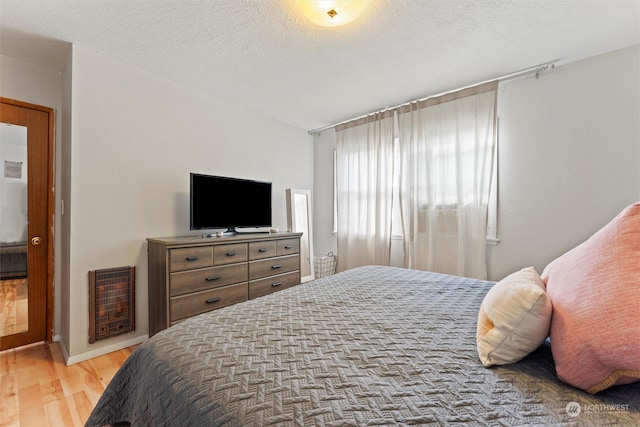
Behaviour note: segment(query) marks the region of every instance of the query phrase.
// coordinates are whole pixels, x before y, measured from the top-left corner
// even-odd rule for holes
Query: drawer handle
[[[286,249],[293,249],[293,246],[291,245],[287,245],[283,247]]]
[[[269,250],[265,248],[261,248],[257,250],[259,251],[258,252],[264,253],[268,251]]]
[[[229,251],[231,252],[227,252],[226,255],[227,256],[231,257],[236,255],[236,251]]]
[[[197,256],[193,256],[189,257],[186,257],[186,261],[196,261],[200,258]]]
[[[277,287],[282,285],[282,282],[276,282],[271,285],[273,287]]]
[[[282,268],[282,265],[280,264],[275,264],[277,265],[273,265],[272,264],[271,269],[278,269]]]
[[[220,280],[221,278],[221,276],[211,276],[206,278],[205,277],[205,281],[213,281]]]
[[[221,300],[221,297],[214,297],[216,298],[212,298],[205,300],[206,304],[210,304],[218,302]]]

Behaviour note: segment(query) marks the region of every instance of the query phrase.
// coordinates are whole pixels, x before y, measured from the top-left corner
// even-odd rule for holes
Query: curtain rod
[[[535,73],[536,79],[541,72],[551,71],[555,68],[555,64],[553,62],[549,62],[543,64],[503,75],[499,77],[487,80],[455,89],[406,102],[379,110],[357,117],[322,127],[308,131],[308,133],[312,135],[337,126],[346,123],[366,117],[370,115],[380,113],[414,103],[415,102],[420,102],[432,98],[459,91],[471,87],[497,80],[500,82],[516,78]]]

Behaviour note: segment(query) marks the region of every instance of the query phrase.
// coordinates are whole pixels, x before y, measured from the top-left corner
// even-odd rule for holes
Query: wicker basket
[[[315,278],[319,278],[331,275],[335,273],[336,267],[336,257],[332,252],[328,252],[327,256],[318,257],[314,257],[314,268]]]

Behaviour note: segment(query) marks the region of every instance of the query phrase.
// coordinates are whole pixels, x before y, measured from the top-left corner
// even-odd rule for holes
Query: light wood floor
[[[14,279],[0,280],[0,336],[9,335],[21,332],[28,329],[28,291],[26,278]]]
[[[92,359],[69,366],[65,365],[58,343],[38,343],[11,350],[0,352],[0,426],[82,426],[90,414],[102,393],[121,365],[137,346],[130,347]]]

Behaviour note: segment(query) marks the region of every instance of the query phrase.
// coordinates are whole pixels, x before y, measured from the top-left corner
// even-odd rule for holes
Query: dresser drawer
[[[218,288],[171,298],[170,302],[171,322],[205,312],[240,302],[248,299],[248,286],[246,282],[245,283]]]
[[[285,255],[296,254],[300,252],[300,239],[285,239],[277,241],[277,256]]]
[[[248,279],[248,267],[246,263],[234,264],[197,270],[172,273],[170,277],[170,288],[172,297],[185,294],[247,281]]]
[[[257,280],[249,282],[249,298],[251,299],[262,296],[300,284],[300,275],[299,271],[292,272]]]
[[[300,260],[299,255],[292,255],[283,257],[273,258],[257,261],[249,261],[249,279],[252,280],[265,277],[292,271],[299,270],[300,268]]]
[[[276,241],[272,241],[256,242],[249,242],[249,260],[261,259],[275,257],[277,254]]]
[[[172,272],[213,266],[213,251],[212,246],[202,246],[200,247],[181,248],[175,249],[170,249],[169,253],[170,271]]]
[[[247,243],[240,243],[238,244],[229,244],[214,246],[213,251],[214,265],[221,265],[242,262],[248,260],[247,253]]]

